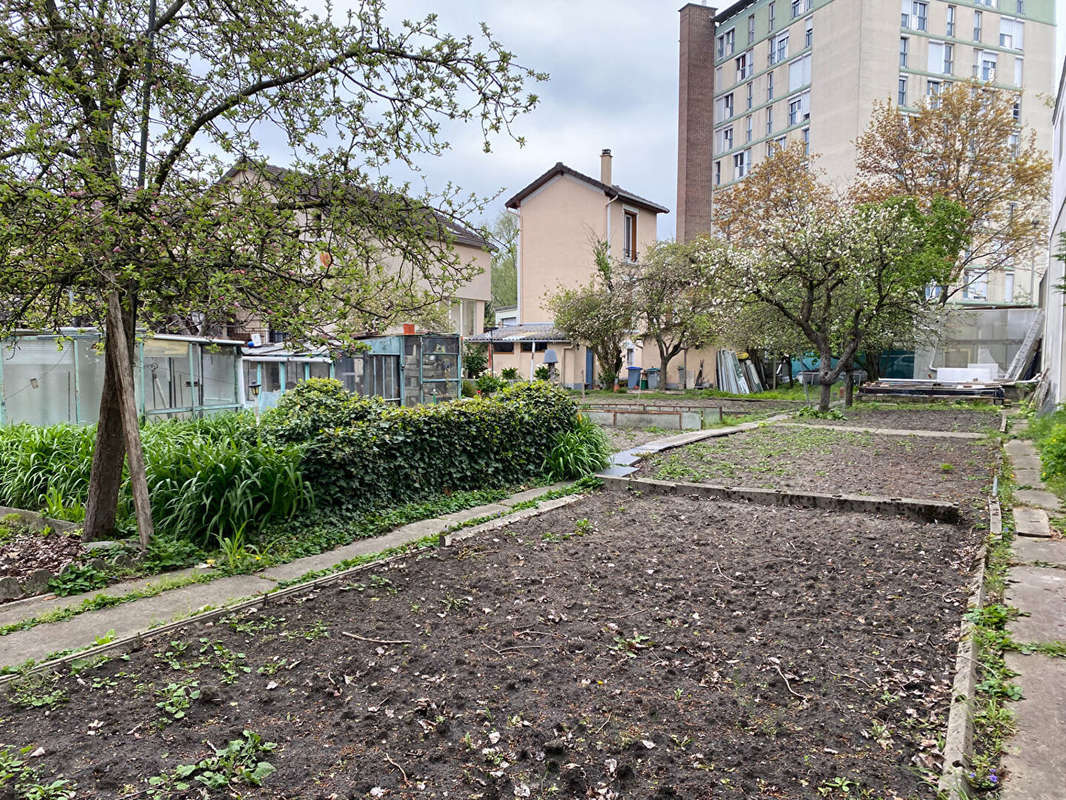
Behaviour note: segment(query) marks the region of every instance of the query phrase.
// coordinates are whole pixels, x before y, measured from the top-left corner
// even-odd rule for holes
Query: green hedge
[[[392,407],[379,397],[365,398],[349,393],[337,379],[313,378],[299,383],[282,394],[277,405],[263,414],[259,434],[264,438],[282,444],[306,443],[325,430],[350,426],[366,420],[379,417]]]
[[[377,417],[346,427],[323,431],[309,445],[304,455],[303,474],[315,491],[316,505],[358,510],[385,503],[403,502],[447,491],[494,487],[526,481],[543,474],[546,458],[562,436],[577,425],[577,406],[567,395],[545,383],[516,385],[485,398],[409,408],[390,408]]]

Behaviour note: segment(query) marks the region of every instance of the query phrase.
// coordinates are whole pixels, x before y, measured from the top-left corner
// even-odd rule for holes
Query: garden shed
[[[67,328],[58,333],[22,331],[0,344],[0,424],[26,423],[45,426],[58,423],[92,424],[97,421],[104,376],[104,358],[101,348],[103,336],[99,330]],[[240,342],[161,334],[139,339],[134,350],[134,377],[138,410],[142,418],[195,416],[240,408],[244,397],[240,380]]]

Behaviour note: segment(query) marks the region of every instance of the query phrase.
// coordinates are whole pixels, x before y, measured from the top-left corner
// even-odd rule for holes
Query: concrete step
[[[1010,439],[1004,446],[1005,453],[1013,459],[1017,456],[1023,456],[1038,457],[1038,453],[1032,441],[1024,439]]]
[[[1013,562],[1020,564],[1032,563],[1051,564],[1066,568],[1066,540],[1019,538],[1013,544]]]
[[[1020,489],[1014,491],[1013,496],[1016,505],[1033,507],[1043,509],[1050,512],[1061,513],[1061,502],[1057,496],[1043,489]]]
[[[1045,510],[1037,508],[1018,507],[1013,509],[1013,513],[1017,534],[1027,537],[1046,538],[1051,536],[1049,517]]]

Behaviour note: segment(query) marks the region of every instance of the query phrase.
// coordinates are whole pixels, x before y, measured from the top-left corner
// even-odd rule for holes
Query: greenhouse
[[[105,369],[101,333],[94,329],[63,329],[60,333],[20,332],[0,345],[0,424],[28,423],[40,426],[61,423],[92,424],[97,421]],[[139,340],[135,347],[134,376],[138,411],[142,418],[188,417],[241,408],[243,397],[240,367],[240,342],[170,335],[157,335]]]

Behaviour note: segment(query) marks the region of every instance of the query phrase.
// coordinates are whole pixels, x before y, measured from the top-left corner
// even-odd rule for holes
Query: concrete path
[[[1006,604],[1019,610],[1020,615],[1009,623],[1008,630],[1015,642],[1035,644],[1066,641],[1066,541],[1053,537],[1048,513],[1061,513],[1060,500],[1046,489],[1040,477],[1040,460],[1033,443],[1026,440],[1010,440],[1004,448],[1012,462],[1015,481],[1027,488],[1014,491],[1014,514],[1016,532],[1005,597]],[[1011,651],[1006,658],[1008,668],[1020,674],[1015,680],[1022,690],[1024,697],[1013,705],[1018,729],[1008,742],[1003,762],[1005,776],[1001,800],[1059,800],[1066,785],[1066,760],[1060,751],[1066,738],[1066,659],[1036,653],[1027,655]]]
[[[306,557],[267,569],[257,574],[220,577],[211,581],[167,590],[153,597],[142,598],[108,608],[85,612],[59,622],[45,623],[0,637],[0,665],[14,666],[30,660],[40,661],[50,654],[88,647],[101,637],[123,638],[191,614],[206,607],[219,608],[276,589],[280,583],[300,578],[310,572],[326,570],[354,557],[374,554],[443,533],[456,525],[476,519],[508,513],[515,504],[535,500],[549,491],[570,485],[560,483],[517,493],[496,503],[476,507],[403,526],[381,536],[359,540],[325,553]],[[211,571],[191,569],[126,582],[85,594],[66,597],[43,596],[0,606],[0,626],[30,619],[54,610],[79,606],[86,599],[101,594],[118,596],[176,578]],[[555,501],[543,501],[542,509]]]

